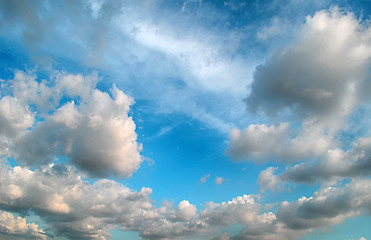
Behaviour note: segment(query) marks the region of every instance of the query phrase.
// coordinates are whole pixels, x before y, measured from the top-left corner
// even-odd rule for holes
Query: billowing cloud
[[[134,226],[145,219],[141,218],[153,207],[149,195],[152,191],[148,188],[144,188],[138,192],[133,191],[118,183],[112,180],[103,179],[91,184],[82,180],[79,174],[70,167],[63,165],[51,165],[46,166],[39,170],[32,171],[21,167],[5,167],[1,168],[0,203],[1,208],[16,212],[25,213],[32,211],[41,217],[48,225],[54,234],[67,236],[72,239],[78,238],[95,239],[103,239],[103,237],[110,237],[109,230],[113,229],[116,225],[120,225],[128,227]]]
[[[356,19],[352,13],[343,13],[337,7],[333,7],[329,10],[323,10],[316,13],[313,17],[308,16],[306,22],[298,33],[296,40],[282,50],[276,52],[266,60],[265,64],[257,67],[255,71],[254,80],[250,88],[250,93],[245,100],[248,110],[252,113],[263,113],[271,119],[277,119],[283,117],[287,121],[269,126],[265,124],[252,124],[243,130],[235,129],[231,131],[231,140],[227,153],[235,160],[265,161],[274,159],[284,163],[312,159],[321,156],[338,145],[335,138],[339,130],[345,128],[346,117],[352,114],[354,110],[368,99],[366,92],[370,89],[367,81],[371,56],[371,28]]]
[[[208,202],[205,209],[201,211],[200,216],[204,221],[212,225],[217,226],[228,226],[228,225],[236,222],[244,225],[255,221],[260,209],[260,204],[255,201],[255,196],[251,195],[244,195],[235,198],[228,202],[218,203]]]
[[[339,224],[349,217],[361,214],[362,210],[367,209],[369,214],[371,209],[370,194],[371,181],[368,178],[363,180],[354,180],[342,188],[340,187],[328,187],[316,192],[311,198],[301,197],[298,201],[290,203],[288,202],[283,202],[280,206],[277,214],[278,220],[284,223],[291,229],[307,229]]]
[[[368,176],[371,172],[371,138],[361,138],[353,143],[353,148],[347,151],[338,148],[330,150],[316,163],[301,163],[288,168],[281,174],[280,178],[285,181],[289,180],[297,182],[310,183],[315,183],[319,181],[331,181],[346,178],[350,178],[362,176]]]
[[[273,173],[277,170],[277,168],[271,167],[270,167],[265,170],[262,171],[259,175],[258,179],[258,183],[260,186],[261,191],[263,192],[269,189],[270,190],[274,191],[278,189],[279,189],[280,180],[278,176]]]
[[[303,124],[303,129],[300,133],[290,128],[289,124],[285,122],[278,125],[273,125],[269,126],[265,124],[252,124],[245,129],[241,130],[237,129],[232,129],[230,133],[230,141],[228,149],[226,153],[231,156],[233,160],[237,161],[246,160],[260,162],[278,160],[285,163],[299,161],[304,158],[321,155],[334,145],[333,138],[331,135],[323,134],[320,127],[310,122]],[[298,135],[294,136],[296,132]]]
[[[15,217],[9,212],[0,210],[0,237],[4,239],[32,239],[45,240],[46,236],[43,229],[39,229],[37,224],[33,223],[27,223],[25,218],[19,217]]]
[[[78,74],[74,75],[62,73],[56,73],[53,79],[54,85],[47,86],[44,82],[37,82],[36,76],[17,71],[15,77],[7,84],[13,91],[13,97],[5,96],[1,99],[1,109],[7,117],[1,120],[5,135],[14,135],[17,129],[23,129],[24,134],[16,139],[9,138],[12,142],[7,146],[15,151],[14,156],[17,160],[32,166],[37,166],[53,162],[59,156],[67,156],[72,163],[93,176],[106,176],[112,173],[118,176],[129,176],[138,169],[142,160],[140,155],[141,147],[136,141],[137,137],[135,131],[136,125],[128,113],[133,100],[114,86],[109,94],[94,88],[98,78],[96,74],[85,76]],[[45,118],[33,127],[25,132],[26,128],[30,128],[33,122],[33,114]],[[36,112],[31,113],[27,106],[32,105],[36,106]],[[14,117],[22,117],[22,122],[12,121]],[[61,101],[63,97],[73,99],[66,102]],[[54,110],[51,115],[47,114],[52,108]]]
[[[302,30],[299,35],[297,42],[271,56],[264,65],[259,66],[256,70],[254,80],[251,86],[251,93],[246,99],[247,106],[250,111],[255,112],[260,110],[271,116],[287,110],[293,112],[302,118],[311,118],[336,121],[340,117],[349,114],[360,99],[363,85],[364,86],[371,55],[371,29],[362,25],[352,13],[342,14],[338,8],[334,7],[328,11],[319,11],[312,17],[308,16]]]

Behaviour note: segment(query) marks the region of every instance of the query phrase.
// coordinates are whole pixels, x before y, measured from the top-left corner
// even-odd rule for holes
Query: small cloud
[[[199,181],[201,184],[205,183],[208,179],[210,176],[210,174],[207,174],[202,177],[201,178]]]
[[[216,177],[215,182],[218,186],[219,185],[223,183],[224,179],[223,177]]]

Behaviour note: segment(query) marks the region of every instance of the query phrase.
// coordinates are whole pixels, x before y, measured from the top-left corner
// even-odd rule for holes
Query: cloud
[[[285,163],[298,161],[302,159],[321,155],[334,145],[332,136],[322,133],[321,128],[313,122],[303,123],[303,130],[299,132],[292,130],[287,122],[269,126],[265,124],[252,124],[242,130],[236,129],[232,129],[230,133],[230,142],[226,153],[231,156],[233,160],[238,161],[244,160],[260,162],[278,160],[281,162]]]
[[[199,181],[201,184],[206,182],[210,176],[210,174],[207,174],[202,177],[201,178]]]
[[[258,183],[260,186],[261,191],[264,192],[269,189],[270,190],[274,191],[278,189],[279,189],[280,180],[278,176],[273,173],[277,170],[277,166],[276,168],[272,167],[270,167],[265,170],[262,171],[259,175],[258,179]]]
[[[207,203],[205,209],[200,212],[200,218],[204,220],[205,222],[214,226],[227,226],[233,223],[237,222],[244,225],[255,221],[260,209],[260,204],[255,201],[255,196],[251,195],[244,195],[232,199],[231,201],[219,203],[215,203],[211,202]]]
[[[282,50],[277,52],[267,59],[266,63],[256,68],[255,72],[254,81],[251,86],[251,93],[245,100],[249,111],[253,112],[262,111],[271,116],[287,111],[291,112],[303,119],[318,119],[333,123],[352,112],[357,103],[362,99],[362,90],[367,76],[367,69],[370,63],[371,49],[371,38],[370,29],[362,24],[350,13],[343,14],[338,8],[334,7],[328,11],[324,10],[318,12],[312,17],[308,16],[298,37],[297,41]]]
[[[52,162],[60,156],[67,156],[71,162],[92,176],[107,176],[112,173],[118,176],[131,176],[139,167],[142,161],[140,154],[141,146],[137,142],[136,125],[128,113],[134,101],[114,86],[109,94],[95,88],[98,78],[96,74],[88,76],[58,73],[50,81],[48,87],[45,83],[36,81],[36,76],[17,71],[14,78],[8,83],[13,92],[13,96],[4,96],[1,100],[2,111],[6,114],[2,121],[3,129],[9,129],[5,136],[15,131],[8,122],[18,115],[23,114],[23,122],[12,121],[12,124],[23,130],[24,134],[16,139],[8,138],[11,143],[6,146],[16,152],[15,157],[17,161],[26,163],[31,166],[38,166]],[[45,119],[37,122],[31,129],[34,114]],[[27,108],[32,105],[36,106],[36,111],[32,113]],[[63,97],[73,99],[66,102],[61,101]],[[10,103],[13,104],[12,111],[8,110]],[[52,109],[52,114],[48,113]]]
[[[224,179],[223,177],[216,177],[215,182],[217,185],[221,185],[223,183]]]
[[[40,239],[38,240],[46,239],[45,233],[43,229],[39,229],[37,224],[33,223],[27,223],[25,218],[19,217],[15,217],[9,212],[0,210],[0,236],[5,239]]]
[[[338,148],[329,150],[317,163],[301,163],[288,168],[281,174],[280,178],[285,181],[289,180],[294,182],[309,183],[313,184],[317,182],[338,180],[345,178],[350,178],[364,176],[368,176],[371,172],[371,138],[360,138],[351,145],[354,147],[347,151]]]
[[[134,226],[144,220],[143,217],[147,211],[151,210],[152,206],[149,196],[152,191],[148,188],[143,188],[138,192],[133,191],[118,183],[112,180],[103,179],[91,184],[82,180],[79,174],[69,166],[63,165],[51,165],[46,166],[39,170],[32,171],[21,167],[5,167],[1,168],[0,204],[1,208],[21,213],[25,213],[32,211],[37,215],[39,215],[53,232],[58,235],[64,235],[72,239],[78,238],[95,239],[100,239],[104,237],[110,237],[109,231],[113,229],[116,225],[120,225],[128,227]]]
[[[262,162],[269,160],[277,160],[282,163],[287,163],[314,159],[323,155],[330,149],[336,148],[339,143],[335,140],[339,130],[345,128],[346,119],[355,109],[368,101],[366,92],[370,89],[366,80],[369,76],[368,68],[371,57],[371,28],[365,24],[356,19],[352,13],[343,13],[336,6],[328,10],[317,11],[314,16],[308,16],[305,23],[297,34],[297,38],[283,49],[276,52],[268,58],[264,64],[259,66],[255,69],[254,80],[250,87],[250,92],[245,101],[248,112],[265,115],[276,124],[271,125],[263,124],[252,124],[243,130],[233,129],[230,133],[231,139],[227,153],[236,161],[244,160]],[[277,124],[277,120],[284,121]]]
[[[353,179],[352,182],[346,185],[342,188],[330,187],[325,188],[317,192],[310,198],[302,197],[298,201],[290,203],[288,202],[283,202],[280,206],[277,214],[278,220],[284,222],[290,229],[308,229],[334,225],[342,222],[349,217],[361,214],[363,209],[367,209],[369,213],[371,209],[370,192],[371,183],[369,179]]]

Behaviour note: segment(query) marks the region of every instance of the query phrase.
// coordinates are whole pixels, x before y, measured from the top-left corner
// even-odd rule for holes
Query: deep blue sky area
[[[50,1],[0,0],[0,239],[84,239],[88,240],[119,239],[160,239],[261,240],[328,239],[361,240],[370,239],[371,183],[370,81],[371,54],[370,1],[310,1],[176,0],[109,1],[105,0]]]

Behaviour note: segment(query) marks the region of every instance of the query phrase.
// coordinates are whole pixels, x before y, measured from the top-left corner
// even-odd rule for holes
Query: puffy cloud
[[[251,86],[251,92],[246,101],[249,110],[253,112],[261,110],[269,115],[274,115],[289,110],[303,118],[312,118],[324,120],[338,121],[338,118],[349,114],[362,96],[359,96],[365,83],[371,54],[371,31],[369,27],[363,25],[350,13],[344,14],[340,12],[338,8],[334,7],[328,11],[319,11],[312,17],[308,16],[296,42],[285,49],[276,53],[268,59],[264,65],[257,67],[255,74],[254,81]]]
[[[243,225],[250,223],[256,220],[260,209],[260,204],[255,201],[255,196],[251,195],[244,195],[233,199],[227,202],[217,203],[210,202],[206,204],[206,208],[200,212],[200,218],[207,223],[216,226],[226,226],[233,223],[237,222]]]
[[[314,156],[318,156],[322,154],[330,147],[334,145],[332,135],[323,134],[320,127],[311,122],[306,122],[302,124],[304,129],[295,136],[295,131],[291,130],[288,123],[282,123],[278,125],[273,125],[269,126],[265,124],[252,124],[247,128],[242,130],[236,129],[232,129],[230,133],[230,141],[228,149],[226,153],[231,156],[233,160],[238,161],[244,160],[261,162],[275,159],[285,163],[296,161]]]
[[[136,142],[135,123],[128,114],[133,100],[114,86],[111,90],[111,95],[95,88],[98,78],[96,74],[85,76],[77,74],[56,73],[48,85],[42,82],[38,82],[35,76],[20,72],[16,72],[14,79],[9,82],[8,86],[12,89],[13,97],[5,96],[1,99],[1,110],[5,116],[1,120],[1,129],[7,129],[7,136],[18,129],[23,129],[24,134],[8,144],[8,148],[12,147],[17,161],[22,161],[32,166],[37,166],[52,162],[59,156],[67,156],[72,163],[93,176],[106,176],[112,173],[118,176],[131,176],[139,167],[142,161],[140,154],[141,146]],[[36,115],[45,119],[41,120],[25,133],[26,128],[30,128],[33,122],[33,117],[35,113],[31,113],[28,109],[28,105],[36,105]],[[22,117],[22,122],[12,121],[16,117]],[[72,98],[71,101],[63,103],[63,98]],[[46,110],[50,110],[54,110],[51,114],[47,114]]]
[[[265,124],[253,124],[244,130],[234,129],[230,132],[231,140],[227,153],[235,160],[265,161],[273,159],[285,163],[321,156],[329,149],[335,148],[337,144],[335,137],[339,129],[344,127],[345,117],[349,116],[354,110],[358,106],[366,100],[370,89],[367,79],[369,75],[368,67],[371,59],[371,28],[357,20],[352,13],[342,13],[336,6],[327,11],[323,10],[318,12],[312,17],[308,16],[296,39],[284,49],[275,53],[267,59],[265,64],[257,67],[255,71],[254,80],[250,88],[250,94],[245,100],[248,110],[253,113],[265,113],[269,118],[282,117],[291,121],[289,126],[287,122],[269,126]]]
[[[281,174],[280,178],[283,180],[289,180],[297,182],[311,183],[315,183],[318,181],[329,181],[360,176],[368,176],[371,172],[371,138],[360,138],[353,144],[353,148],[347,151],[338,148],[330,150],[316,163],[301,163],[288,168]]]
[[[277,189],[279,189],[280,180],[278,176],[273,173],[277,170],[277,168],[271,167],[270,167],[265,170],[262,171],[259,175],[258,179],[258,183],[260,186],[261,191],[264,192],[269,189],[273,191]]]
[[[0,236],[4,239],[46,239],[45,233],[43,229],[39,229],[37,224],[33,223],[27,223],[25,218],[19,217],[15,217],[9,212],[0,210]]]
[[[371,182],[368,178],[363,180],[354,180],[342,188],[332,187],[325,188],[317,192],[311,198],[301,197],[298,201],[290,203],[288,202],[283,202],[280,206],[277,214],[278,220],[284,223],[291,229],[309,229],[332,225],[338,224],[342,222],[347,218],[352,216],[359,215],[363,209],[367,209],[370,214],[371,207],[371,193],[370,195]]]
[[[13,155],[11,147],[13,141],[24,134],[27,129],[31,127],[34,121],[34,114],[30,111],[28,107],[20,103],[16,98],[9,96],[5,96],[0,99],[0,155]]]

